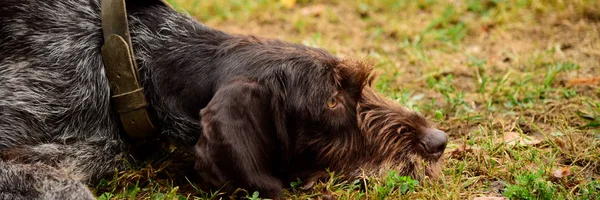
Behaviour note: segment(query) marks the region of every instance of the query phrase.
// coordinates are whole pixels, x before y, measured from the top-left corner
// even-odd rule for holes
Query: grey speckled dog
[[[156,1],[127,0],[127,10],[135,56],[140,67],[141,81],[150,104],[150,112],[163,137],[177,145],[195,152],[195,171],[209,185],[229,191],[241,187],[275,199],[279,198],[284,185],[299,178],[309,182],[321,178],[328,169],[342,173],[349,179],[362,175],[380,175],[390,169],[418,178],[438,176],[440,169],[439,159],[448,141],[445,133],[432,127],[424,118],[376,94],[371,88],[370,67],[362,63],[340,59],[320,49],[280,41],[240,35],[232,35],[203,26],[190,17],[178,13]],[[1,0],[0,5],[0,148],[2,159],[0,163],[0,199],[93,199],[83,183],[91,183],[123,167],[123,160],[136,148],[123,132],[116,115],[111,109],[109,84],[105,75],[100,49],[103,42],[99,0]]]

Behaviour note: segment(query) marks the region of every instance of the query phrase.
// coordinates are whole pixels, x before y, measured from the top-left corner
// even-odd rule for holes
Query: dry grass
[[[194,16],[209,26],[229,32],[271,37],[323,48],[342,57],[363,57],[375,61],[379,77],[375,85],[385,94],[403,104],[428,116],[450,135],[451,141],[443,159],[445,163],[444,175],[441,182],[424,181],[414,185],[412,181],[397,177],[370,181],[366,186],[362,183],[342,183],[333,178],[328,182],[319,183],[312,191],[289,190],[285,198],[297,199],[334,197],[338,199],[379,199],[385,197],[392,199],[470,199],[482,196],[504,196],[513,199],[600,199],[600,2],[592,0],[476,0],[454,1],[408,0],[336,0],[320,1],[300,0],[292,7],[286,7],[282,2],[266,0],[251,1],[247,0],[170,0],[172,5]],[[209,198],[216,195],[200,191],[186,181],[185,164],[175,162],[186,155],[167,153],[144,167],[117,174],[114,180],[100,185],[97,193],[116,198],[141,198],[164,199]],[[502,139],[510,136],[525,137],[533,140],[521,145],[511,145]]]

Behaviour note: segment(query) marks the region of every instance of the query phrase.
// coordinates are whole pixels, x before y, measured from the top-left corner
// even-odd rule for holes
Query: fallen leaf
[[[600,76],[596,77],[590,78],[577,78],[569,80],[568,83],[570,85],[599,85],[600,83]]]
[[[557,169],[553,171],[553,177],[559,179],[570,175],[571,173],[571,172],[570,168],[566,167],[562,167],[564,168]]]
[[[536,138],[515,132],[506,132],[503,138],[503,142],[510,146],[514,146],[518,145],[520,146],[535,145],[541,143],[542,141]]]
[[[317,5],[306,7],[301,9],[301,14],[305,16],[320,16],[323,11],[325,10],[325,6],[321,4],[317,4]]]
[[[296,2],[296,0],[280,0],[280,1],[286,8],[290,8],[294,7],[294,6]]]
[[[563,152],[567,151],[566,147],[566,143],[561,139],[559,138],[555,138],[554,141],[557,146],[559,146],[559,147]]]
[[[450,150],[448,153],[450,157],[454,158],[458,158],[463,156],[468,153],[470,153],[476,150],[478,150],[475,146],[475,148],[468,145],[464,146],[461,146],[455,149]]]

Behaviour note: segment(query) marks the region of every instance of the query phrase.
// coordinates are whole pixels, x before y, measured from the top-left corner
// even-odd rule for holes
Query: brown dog
[[[216,82],[215,93],[206,107],[201,110],[202,133],[196,145],[196,171],[215,187],[226,185],[225,190],[230,191],[238,187],[259,191],[267,197],[279,197],[283,185],[298,178],[307,181],[323,176],[327,169],[344,174],[348,179],[364,175],[380,175],[389,170],[396,170],[401,174],[419,178],[426,176],[436,177],[440,171],[438,160],[445,149],[447,138],[445,133],[431,127],[424,118],[375,93],[370,86],[370,76],[371,68],[362,63],[344,60],[335,57],[325,51],[275,40],[259,39],[247,36],[235,36],[234,39],[225,42],[222,56],[217,56],[216,62],[229,64],[220,65],[210,80]]]
[[[370,86],[370,67],[361,63],[339,59],[322,50],[281,41],[229,34],[203,26],[189,16],[178,13],[157,0],[127,0],[129,28],[136,60],[140,68],[140,82],[149,101],[149,111],[162,136],[183,149],[195,150],[197,155],[195,168],[199,175],[216,189],[226,185],[226,191],[241,187],[268,197],[279,198],[284,185],[297,178],[308,181],[321,177],[327,169],[344,174],[350,179],[361,174],[379,175],[390,169],[418,178],[437,175],[440,170],[438,160],[444,150],[447,140],[446,134],[430,126],[424,118],[376,94]],[[101,53],[103,41],[100,12],[100,0],[2,0],[0,4],[0,152],[4,158],[0,165],[0,199],[67,199],[91,195],[81,182],[93,184],[101,178],[124,168],[123,160],[138,148],[124,132],[110,102],[111,93]]]

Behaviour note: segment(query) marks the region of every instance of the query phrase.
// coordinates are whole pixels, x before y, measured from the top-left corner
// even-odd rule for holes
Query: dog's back
[[[69,0],[35,1],[9,0],[0,2],[0,81],[0,149],[20,145],[32,145],[36,144],[95,138],[115,137],[115,126],[109,106],[109,88],[104,74],[100,49],[102,39],[99,15],[99,1]]]
[[[88,175],[103,175],[112,171],[119,163],[117,158],[123,150],[123,144],[119,135],[119,130],[110,107],[109,88],[104,73],[100,48],[102,42],[99,0],[55,0],[45,1],[23,0],[0,0],[0,151],[3,158],[0,165],[0,198],[19,198],[19,194],[28,194],[32,196],[20,196],[25,199],[45,198],[49,195],[60,196],[61,192],[90,197],[88,189],[72,189],[86,187],[78,181],[86,181],[96,178]],[[49,167],[44,164],[63,169],[74,169],[69,173],[83,175],[76,179],[57,173],[46,174],[36,172]],[[46,184],[57,184],[48,180],[67,180],[63,191],[44,189]],[[18,162],[23,163],[45,163],[43,164],[14,164]],[[33,177],[32,179],[18,178],[24,176]],[[94,153],[100,151],[106,151],[102,154]],[[16,184],[24,187],[11,187]]]
[[[100,12],[100,0],[5,0],[0,2],[0,194],[6,191],[18,194],[24,192],[9,186],[15,181],[40,198],[52,191],[44,191],[42,186],[52,182],[40,182],[48,177],[37,173],[39,166],[31,163],[50,166],[60,171],[68,171],[66,179],[92,183],[123,168],[131,145],[123,134],[117,118],[110,105],[110,89],[105,73],[101,53],[101,48],[103,41]],[[228,34],[210,29],[201,25],[189,16],[178,13],[158,0],[127,0],[128,18],[136,60],[140,66],[141,82],[150,101],[155,100],[153,108],[155,117],[161,119],[160,132],[177,143],[193,145],[200,131],[197,118],[191,118],[183,111],[194,110],[177,108],[170,99],[155,99],[157,90],[150,87],[150,66],[170,66],[164,63],[152,63],[154,58],[181,46],[191,34],[200,34],[200,43],[214,53],[222,40],[229,38]],[[162,71],[154,72],[154,77],[165,77],[164,73],[181,74],[164,67]],[[28,182],[19,176],[33,176]],[[30,170],[14,171],[27,165]],[[205,58],[190,60],[196,64]],[[177,76],[176,80],[189,80]],[[53,177],[58,181],[66,177]],[[81,183],[76,187],[85,187]],[[172,87],[163,83],[166,88]]]

